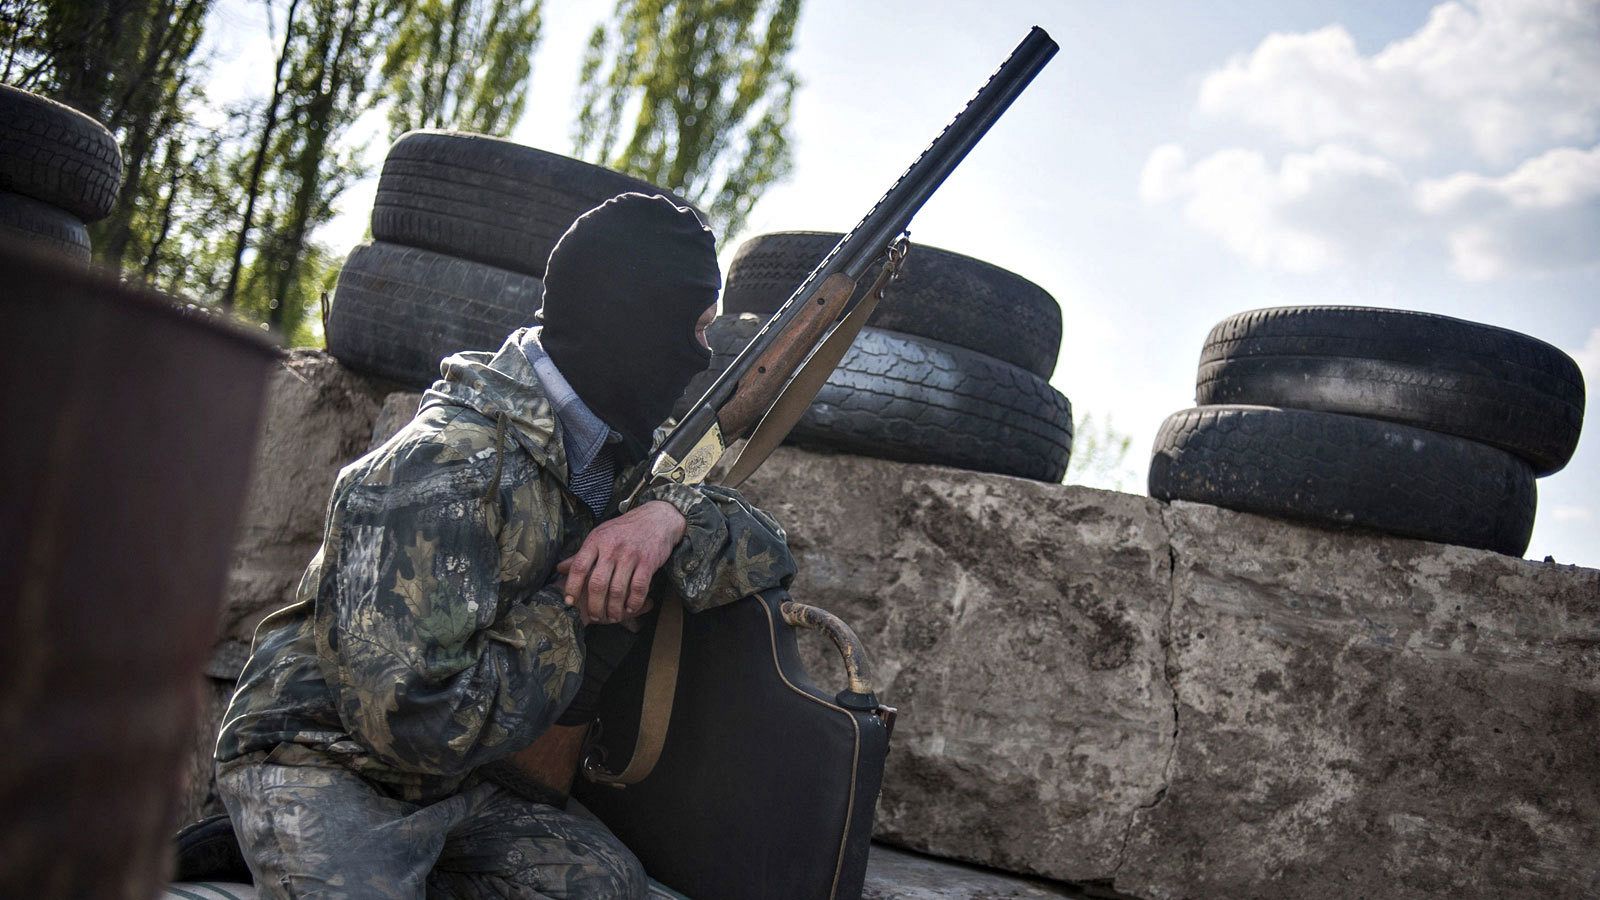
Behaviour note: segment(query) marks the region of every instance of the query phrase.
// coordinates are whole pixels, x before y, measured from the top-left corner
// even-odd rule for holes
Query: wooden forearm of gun
[[[745,436],[754,429],[789,381],[822,339],[829,326],[841,317],[858,283],[847,275],[838,273],[828,277],[804,304],[798,316],[774,341],[739,381],[733,395],[717,412],[717,419],[724,438],[730,442]]]

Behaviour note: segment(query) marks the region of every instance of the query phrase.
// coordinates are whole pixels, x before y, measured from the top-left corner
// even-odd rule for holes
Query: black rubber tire
[[[482,135],[437,131],[412,131],[400,137],[391,148],[381,170],[371,221],[373,238],[448,254],[542,278],[551,249],[578,216],[616,195],[629,192],[664,195],[680,205],[689,205],[683,198],[641,180],[557,154]]]
[[[1229,317],[1212,329],[1202,352],[1196,394],[1197,405],[1251,404],[1333,412],[1376,418],[1454,435],[1497,447],[1525,459],[1540,476],[1559,470],[1569,462],[1581,431],[1586,392],[1580,368],[1564,352],[1542,341],[1500,328],[1427,313],[1354,307],[1287,307],[1253,311]]]
[[[439,360],[461,350],[498,350],[509,333],[532,322],[542,302],[543,285],[537,278],[425,250],[380,242],[358,245],[347,258],[339,276],[327,324],[327,348],[342,364],[413,387],[426,387],[439,377]]]
[[[1008,363],[944,343],[869,327],[864,329],[788,438],[788,443],[907,462],[930,463],[1059,483],[1064,475],[1072,448],[1071,402],[1038,377]],[[697,399],[759,329],[762,319],[749,315],[722,315],[707,332],[714,351],[711,370],[696,378],[684,395],[690,401]]]
[[[1048,379],[1055,369],[1062,336],[1061,310],[1054,298],[1040,287],[1015,274],[985,262],[950,251],[914,244],[899,280],[890,286],[868,322],[870,326],[933,339],[986,354]],[[822,232],[780,232],[757,236],[743,243],[730,263],[723,298],[723,312],[771,315],[841,238],[841,234]],[[858,289],[864,293],[876,271]]]
[[[0,190],[23,194],[66,210],[84,222],[95,222],[110,213],[116,200],[122,172],[121,153],[113,137],[104,126],[72,108],[16,88],[0,84]]]
[[[184,827],[175,837],[175,860],[173,881],[228,881],[248,884],[252,882],[252,877],[238,841],[234,827],[226,814],[215,814]]]
[[[0,240],[25,242],[65,259],[86,264],[91,258],[90,239],[85,224],[68,212],[21,194],[0,191]]]
[[[1188,500],[1266,515],[1337,526],[1356,526],[1401,536],[1481,548],[1520,557],[1529,543],[1536,505],[1536,486],[1531,467],[1510,453],[1457,437],[1384,421],[1323,412],[1233,405],[1200,407],[1171,415],[1157,434],[1148,482],[1150,496],[1160,500]]]

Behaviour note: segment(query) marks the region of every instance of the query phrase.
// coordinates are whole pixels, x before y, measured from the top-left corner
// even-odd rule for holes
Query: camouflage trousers
[[[647,880],[638,860],[599,822],[521,798],[492,783],[469,779],[460,792],[432,804],[409,803],[386,795],[360,776],[309,749],[282,744],[277,752],[251,754],[218,767],[218,785],[262,898],[349,898],[477,900],[483,898],[644,898]]]

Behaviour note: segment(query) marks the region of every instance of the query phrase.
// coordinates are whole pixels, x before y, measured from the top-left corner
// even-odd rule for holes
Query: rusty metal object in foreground
[[[211,646],[236,520],[246,486],[265,381],[277,351],[258,337],[182,309],[162,295],[122,286],[105,274],[0,247],[0,313],[12,338],[0,358],[0,474],[0,730],[7,746],[0,756],[0,897],[149,898],[165,875],[177,801],[179,772],[196,712],[200,671]]]

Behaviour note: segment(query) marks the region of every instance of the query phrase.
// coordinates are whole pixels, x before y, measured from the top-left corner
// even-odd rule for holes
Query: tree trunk
[[[171,98],[163,105],[167,107],[157,122],[145,122],[143,127],[129,128],[122,144],[124,160],[123,179],[112,214],[96,226],[95,255],[101,262],[120,271],[132,236],[132,222],[144,189],[144,168],[158,138],[176,126],[181,110],[181,95],[186,81],[181,81],[173,86]]]
[[[283,42],[275,64],[273,90],[266,112],[261,135],[247,181],[245,207],[234,245],[227,283],[220,301],[221,308],[229,311],[233,307],[237,291],[243,256],[248,240],[261,187],[262,174],[275,130],[283,93],[283,71],[291,50],[294,33],[294,19],[300,0],[291,0],[285,20]]]
[[[445,58],[438,84],[438,95],[435,99],[434,128],[444,128],[453,116],[453,112],[447,114],[446,107],[453,95],[459,105],[460,99],[459,86],[452,83],[459,61],[459,49],[463,19],[471,0],[453,0],[450,21],[450,31]]]
[[[167,193],[162,205],[158,229],[152,240],[141,270],[143,278],[147,283],[153,280],[160,261],[161,251],[170,232],[173,219],[173,212],[184,169],[178,157],[178,148],[182,142],[181,136],[176,135],[168,139],[165,156],[164,167],[167,177]]]
[[[121,55],[116,50],[115,44],[127,35],[138,0],[59,0],[47,5],[44,29],[49,41],[47,56],[54,70],[57,85],[54,95],[56,99],[93,117],[101,117],[108,99],[107,84]]]
[[[269,310],[269,326],[276,331],[282,331],[290,296],[299,275],[314,204],[321,189],[321,172],[331,135],[331,128],[321,127],[310,131],[296,161],[298,185],[290,207],[287,229],[280,247],[284,259],[270,284],[275,303]],[[330,51],[325,51],[315,79],[308,82],[317,86],[317,92],[306,106],[307,122],[328,123],[333,117],[333,108],[351,75],[351,62],[346,58],[355,34],[363,0],[353,0],[336,42]]]

